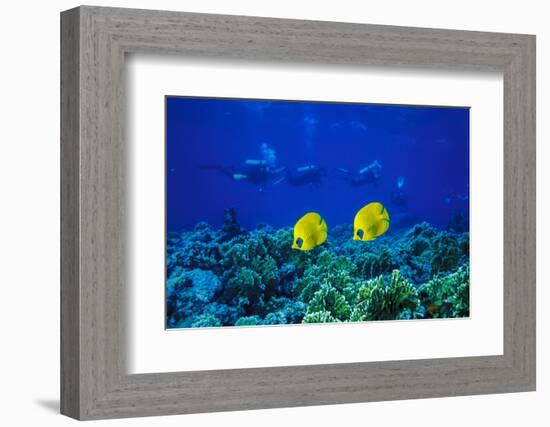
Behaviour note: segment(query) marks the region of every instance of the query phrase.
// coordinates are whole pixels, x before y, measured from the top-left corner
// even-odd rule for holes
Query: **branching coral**
[[[256,312],[263,313],[265,286],[262,281],[260,275],[253,270],[245,267],[241,267],[235,271],[231,270],[225,286],[224,295],[224,299],[229,303],[233,305],[239,305],[243,307],[246,313],[251,313]]]
[[[469,316],[469,264],[465,264],[455,272],[447,275],[440,275],[436,276],[426,284],[420,287],[419,292],[423,304],[426,308],[430,317],[465,317]]]
[[[316,312],[328,312],[333,317],[338,320],[348,320],[351,310],[351,309],[344,296],[338,292],[335,288],[325,283],[318,291],[316,291],[309,303],[306,316]]]
[[[222,262],[226,269],[223,278],[225,283],[224,298],[225,302],[232,304],[238,303],[244,306],[246,312],[250,314],[255,313],[264,314],[264,302],[272,295],[277,295],[277,288],[280,283],[279,278],[279,268],[274,259],[270,256],[261,236],[252,235],[243,242],[227,245],[228,249],[225,253]]]
[[[361,287],[357,295],[356,304],[353,309],[350,318],[352,321],[375,320],[395,320],[400,318],[407,317],[407,312],[409,317],[415,317],[420,303],[416,289],[400,275],[399,270],[393,270],[389,284],[385,285],[382,275],[376,279],[371,280]]]
[[[307,313],[302,322],[305,323],[328,323],[337,322],[338,320],[332,316],[330,312],[326,311],[316,311],[318,312]]]
[[[442,233],[437,237],[435,238],[432,245],[433,251],[433,255],[431,261],[431,269],[433,275],[441,272],[452,271],[458,267],[462,253],[456,236],[449,233]]]
[[[399,266],[400,272],[415,283],[421,283],[427,280],[431,277],[432,242],[437,235],[437,231],[426,223],[421,223],[416,225],[404,234],[402,238],[396,243],[396,252],[395,261]]]
[[[263,232],[265,233],[260,233],[267,251],[279,265],[281,265],[288,261],[293,251],[291,247],[291,243],[293,238],[291,228],[283,228],[271,233]]]
[[[227,209],[223,226],[216,230],[204,223],[197,224],[194,230],[168,234],[166,264],[167,326],[171,328],[180,327],[208,327],[240,325],[263,325],[397,319],[421,317],[455,317],[469,315],[469,285],[468,274],[469,234],[437,230],[426,223],[418,224],[401,234],[389,233],[371,242],[358,242],[351,239],[352,228],[350,224],[334,228],[325,244],[307,252],[292,250],[292,228],[275,230],[267,225],[247,232],[238,224],[235,211]],[[419,305],[419,292],[423,304]]]
[[[323,251],[319,256],[315,265],[310,266],[304,273],[302,278],[298,281],[294,290],[294,295],[299,296],[303,302],[309,303],[315,293],[323,286],[329,286],[334,288],[339,291],[343,291],[347,287],[356,279],[353,275],[355,267],[351,261],[345,257],[341,256],[336,256],[327,251]]]
[[[398,266],[393,257],[390,248],[383,246],[375,253],[371,252],[361,256],[358,260],[358,266],[361,277],[368,279],[373,278],[386,273],[389,273],[398,267]]]

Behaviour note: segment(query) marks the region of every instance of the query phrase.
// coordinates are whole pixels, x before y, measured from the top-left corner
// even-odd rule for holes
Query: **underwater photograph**
[[[461,106],[431,106],[165,96],[166,167],[166,284],[166,329],[285,325],[423,319],[459,318],[470,317],[469,226],[469,172],[470,108]]]

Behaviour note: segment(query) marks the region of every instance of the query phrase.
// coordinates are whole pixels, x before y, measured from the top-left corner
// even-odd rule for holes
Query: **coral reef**
[[[311,313],[306,314],[306,315],[303,320],[303,323],[327,323],[338,322],[338,320],[332,316],[330,312],[324,311],[319,311]]]
[[[253,326],[260,325],[263,323],[261,318],[259,316],[255,315],[253,316],[248,316],[239,318],[235,323],[235,326]]]
[[[387,286],[382,276],[368,281],[365,285],[361,286],[356,296],[356,303],[350,318],[353,321],[409,319],[418,317],[418,310],[420,302],[416,288],[411,285],[407,280],[403,278],[398,270],[394,270]]]
[[[427,283],[419,287],[419,295],[430,317],[439,317],[443,318],[454,317],[465,317],[469,316],[469,266],[467,262],[455,272],[445,275],[436,275]]]
[[[348,320],[351,310],[350,306],[343,295],[335,288],[328,284],[324,284],[320,289],[315,292],[309,303],[308,308],[307,315],[311,315],[314,313],[329,313],[334,318],[338,320]]]
[[[191,325],[191,327],[217,327],[222,326],[222,322],[216,317],[210,314],[202,314],[198,316],[197,316]]]
[[[223,226],[216,230],[206,223],[200,223],[191,231],[172,232],[167,235],[166,274],[167,328],[270,325],[448,317],[469,316],[469,236],[467,232],[458,233],[459,225],[445,230],[438,230],[425,223],[416,224],[409,229],[393,230],[371,242],[352,241],[352,225],[337,226],[332,229],[326,242],[310,251],[291,250],[292,228],[274,230],[268,224],[253,230],[245,230],[240,226],[234,208],[225,211]]]

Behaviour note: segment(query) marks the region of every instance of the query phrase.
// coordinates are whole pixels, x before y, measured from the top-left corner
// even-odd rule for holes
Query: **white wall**
[[[0,310],[1,338],[0,363],[4,368],[0,375],[0,422],[4,425],[67,425],[70,420],[57,414],[58,399],[59,317],[59,185],[59,11],[76,6],[78,2],[57,0],[48,2],[28,1],[3,3],[0,29],[2,44],[2,62],[0,68],[0,194],[2,198],[0,209]],[[416,425],[474,426],[481,425],[517,426],[521,425],[548,426],[550,418],[550,372],[547,362],[550,337],[547,326],[549,318],[544,302],[548,300],[549,291],[543,287],[550,277],[543,264],[548,255],[549,228],[545,220],[549,213],[547,185],[549,172],[542,169],[550,158],[548,145],[541,143],[549,138],[549,125],[542,119],[550,115],[547,77],[550,73],[550,30],[542,1],[524,0],[520,2],[462,0],[453,2],[413,0],[391,1],[245,0],[197,0],[117,1],[96,1],[100,5],[311,19],[537,34],[538,74],[538,219],[539,266],[538,271],[538,393],[529,393],[316,407],[111,421],[109,425],[147,425],[256,426],[313,424],[327,426],[352,424],[389,426]]]

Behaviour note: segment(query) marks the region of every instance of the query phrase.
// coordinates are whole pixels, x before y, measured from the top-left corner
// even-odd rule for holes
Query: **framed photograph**
[[[346,322],[469,317],[469,108],[269,100],[204,98],[166,96],[166,324],[168,329],[232,326],[285,325]],[[257,157],[242,159],[244,152]]]
[[[329,404],[535,390],[535,36],[83,6],[61,14],[61,209],[61,412],[81,420]]]

